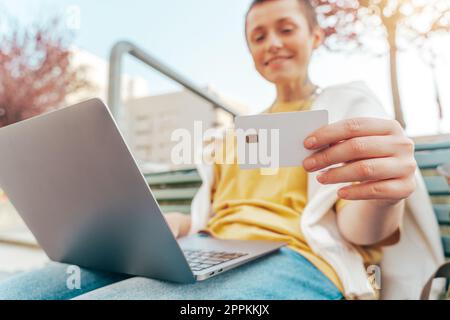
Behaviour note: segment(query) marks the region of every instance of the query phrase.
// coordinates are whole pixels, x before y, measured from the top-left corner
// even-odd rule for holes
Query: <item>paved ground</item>
[[[16,213],[10,204],[5,201],[5,199],[0,197],[0,280],[5,278],[15,273],[34,269],[42,266],[49,260],[45,254],[39,247],[30,245],[36,242],[31,234]],[[23,243],[22,245],[10,243],[13,242]],[[1,241],[6,240],[7,242]]]
[[[27,271],[37,268],[42,267],[48,260],[48,259],[44,252],[40,249],[21,246],[10,244],[0,244],[0,279],[4,278],[18,272]]]

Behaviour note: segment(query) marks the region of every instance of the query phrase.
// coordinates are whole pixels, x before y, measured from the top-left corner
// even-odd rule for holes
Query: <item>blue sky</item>
[[[199,85],[211,85],[226,95],[249,106],[251,112],[261,111],[273,101],[275,94],[273,87],[260,77],[255,70],[246,46],[243,31],[244,15],[250,0],[74,0],[0,0],[0,8],[23,23],[28,23],[57,14],[63,15],[67,13],[67,9],[76,6],[81,12],[80,28],[74,40],[75,45],[106,59],[113,44],[119,40],[126,39],[134,42]],[[311,65],[311,78],[321,86],[356,80],[364,80],[381,100],[388,112],[392,112],[389,87],[388,66],[386,57],[378,58],[360,54],[350,56],[323,51],[316,54]],[[415,53],[406,53],[399,56],[402,99],[406,110],[406,118],[409,124],[408,133],[412,135],[429,134],[437,133],[437,122],[430,71]],[[446,115],[442,128],[444,132],[450,132],[450,92],[448,86],[450,76],[450,38],[443,38],[439,49],[448,56],[439,60],[438,78]],[[173,84],[145,68],[138,63],[128,59],[125,66],[125,72],[146,77],[153,93],[175,89]]]

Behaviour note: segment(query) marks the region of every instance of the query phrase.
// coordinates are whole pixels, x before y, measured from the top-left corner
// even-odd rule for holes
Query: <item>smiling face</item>
[[[306,17],[302,10],[304,10],[298,0],[272,0],[257,4],[249,11],[246,22],[246,36],[249,48],[257,71],[267,80],[275,84],[281,84],[306,79],[308,70],[309,61],[313,51],[321,44],[324,35],[318,26],[310,26]]]

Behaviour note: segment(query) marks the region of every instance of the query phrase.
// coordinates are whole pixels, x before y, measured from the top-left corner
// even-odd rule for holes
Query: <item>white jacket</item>
[[[422,177],[417,173],[417,189],[407,200],[405,217],[403,222],[400,241],[395,245],[384,248],[381,266],[381,299],[418,299],[422,288],[430,276],[444,260],[442,245],[440,240],[438,226]],[[374,299],[375,295],[368,281],[362,258],[350,243],[343,239],[338,230],[333,205],[338,200],[337,191],[343,184],[322,185],[316,181],[316,173],[310,173],[308,177],[308,201],[303,213],[300,224],[307,243],[315,253],[322,257],[333,267],[340,279],[347,299]],[[346,118],[367,117],[388,118],[380,103],[364,83],[355,82],[347,84],[329,87],[323,90],[313,103],[312,110],[323,109],[328,110],[330,124]],[[213,213],[211,203],[211,188],[214,178],[212,165],[202,164],[197,167],[202,180],[202,185],[193,200],[191,207],[192,220],[190,234],[195,233],[206,226]]]

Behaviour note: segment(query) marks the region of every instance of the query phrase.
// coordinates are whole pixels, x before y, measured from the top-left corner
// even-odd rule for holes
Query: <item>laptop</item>
[[[149,186],[132,155],[107,106],[100,99],[92,99],[87,101],[11,125],[0,129],[0,185],[40,245],[51,260],[88,268],[183,283],[201,281],[273,252],[282,247],[285,243],[266,241],[221,240],[196,234],[181,238],[175,239]]]

